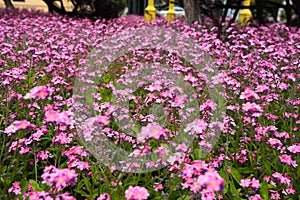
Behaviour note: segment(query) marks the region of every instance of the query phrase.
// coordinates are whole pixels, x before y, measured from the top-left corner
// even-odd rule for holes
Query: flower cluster
[[[44,169],[44,173],[41,176],[43,180],[43,183],[47,184],[47,185],[52,187],[57,190],[60,190],[67,186],[71,185],[71,186],[76,184],[77,180],[77,172],[76,174],[75,170],[65,169],[58,169],[53,166],[49,166]]]
[[[240,27],[234,24],[226,30],[226,34],[218,38],[218,29],[211,24],[204,25],[194,24],[190,26],[178,19],[168,24],[163,18],[146,24],[140,16],[130,16],[109,20],[74,19],[70,17],[23,10],[8,10],[0,9],[0,166],[1,170],[0,199],[130,199],[188,199],[192,198],[211,199],[298,199],[300,189],[299,175],[300,151],[299,135],[300,131],[300,57],[300,34],[297,28],[276,24],[269,27]],[[146,31],[139,34],[131,34],[140,28],[155,31],[153,35]],[[150,168],[157,169],[143,174],[135,173]],[[141,42],[138,48],[134,48],[133,38]],[[102,49],[104,56],[100,59],[96,49]],[[117,146],[122,151],[114,152],[111,146]],[[80,131],[83,122],[90,124]],[[107,165],[106,158],[115,164]],[[122,56],[117,53],[129,49]],[[96,80],[97,75],[102,75],[101,80]],[[141,158],[152,158],[141,162]],[[209,59],[203,58],[204,51]],[[103,68],[97,69],[103,63]]]
[[[216,171],[213,170],[208,168],[207,164],[200,160],[196,160],[192,162],[194,163],[189,164],[185,164],[183,169],[180,174],[183,180],[183,183],[181,184],[183,188],[190,188],[190,191],[196,194],[200,192],[201,198],[207,199],[211,199],[216,198],[215,193],[216,192],[222,193],[223,187],[225,182]]]
[[[130,186],[125,192],[125,196],[127,200],[143,200],[147,199],[149,195],[148,191],[144,187],[136,186],[134,187]]]

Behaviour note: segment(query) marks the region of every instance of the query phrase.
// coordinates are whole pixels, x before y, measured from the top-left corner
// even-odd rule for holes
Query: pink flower
[[[205,102],[199,107],[200,111],[212,111],[216,109],[217,108],[217,104],[211,100],[208,100]]]
[[[55,197],[55,200],[62,200],[60,199],[67,200],[76,200],[76,198],[72,196],[67,192],[65,193],[60,194]]]
[[[281,174],[278,172],[276,172],[271,175],[273,176],[271,177],[276,178],[274,179],[278,181],[282,184],[290,185],[291,181],[291,180],[286,177],[285,177]]]
[[[213,192],[217,191],[220,192],[222,190],[225,183],[224,179],[221,178],[217,172],[208,171],[203,175],[207,177],[207,180],[205,184],[206,184],[208,192],[209,191],[213,191]]]
[[[22,194],[20,184],[20,182],[14,182],[11,188],[8,189],[8,192],[11,193],[13,192],[16,196],[17,195]]]
[[[81,157],[85,157],[87,156],[87,152],[83,150],[83,147],[81,146],[74,146],[72,147],[68,150],[64,152],[63,151],[63,155],[68,156],[68,157],[73,155],[77,155]]]
[[[252,188],[256,190],[260,187],[260,185],[259,181],[254,178],[250,179],[241,179],[241,181],[240,185],[244,187],[248,187]]]
[[[277,191],[271,190],[270,191],[271,193],[270,198],[276,200],[280,200],[281,198],[280,199],[280,195]]]
[[[297,166],[296,161],[292,159],[293,158],[289,155],[285,154],[281,156],[279,156],[279,159],[282,164],[283,163],[287,164],[296,168]]]
[[[251,179],[241,179],[241,181],[240,185],[244,187],[249,187],[251,183]]]
[[[250,187],[256,190],[260,187],[260,183],[259,180],[258,180],[254,178],[252,178],[251,185]]]
[[[257,95],[258,94],[248,88],[246,88],[244,92],[241,93],[240,98],[241,99],[250,100],[255,99],[259,99],[259,96]]]
[[[37,160],[45,160],[49,158],[47,157],[53,157],[53,155],[51,155],[51,153],[47,150],[41,150],[41,151],[37,153]]]
[[[130,186],[125,192],[125,196],[127,200],[142,200],[147,199],[149,195],[148,191],[144,187],[136,186],[134,187]]]
[[[293,194],[297,193],[296,192],[295,189],[291,187],[286,189],[282,192],[286,195]]]
[[[145,87],[145,89],[151,91],[149,92],[157,91],[161,91],[162,90],[162,86],[159,84],[155,83],[150,85],[149,85]]]
[[[281,149],[282,145],[281,141],[277,139],[273,138],[270,138],[267,142],[271,147],[276,149],[279,150]]]
[[[53,200],[53,199],[49,193],[44,191],[39,191],[37,192],[31,192],[29,198],[29,200],[42,200],[40,199],[47,200]]]
[[[156,123],[150,123],[146,125],[148,126],[143,126],[140,133],[138,135],[137,140],[141,142],[145,142],[147,139],[154,138],[158,140],[162,137],[163,137],[167,136],[165,135],[166,131],[158,124]]]
[[[259,194],[255,194],[257,195],[251,196],[250,195],[249,200],[263,200],[263,199]]]
[[[104,116],[101,115],[97,116],[97,122],[101,124],[102,125],[106,126],[109,125],[110,121],[108,116]]]
[[[182,95],[180,96],[176,96],[174,100],[171,104],[172,107],[179,107],[183,108],[184,107],[184,103],[186,102],[188,98],[187,99],[187,95]]]
[[[48,90],[46,86],[37,86],[33,88],[24,96],[24,99],[35,99],[33,98],[41,99],[45,99],[48,95],[48,93],[49,95]]]
[[[253,102],[253,103],[248,102],[244,104],[242,104],[242,109],[244,112],[244,113],[254,117],[258,117],[262,115],[263,110],[260,105],[257,104]]]
[[[60,190],[68,185],[74,185],[77,181],[77,174],[75,170],[71,169],[57,169],[57,168],[53,166],[49,166],[44,169],[44,173],[42,175],[43,183],[47,184],[47,185],[52,187],[58,190]]]
[[[45,121],[48,122],[55,122],[57,121],[59,116],[59,112],[51,110],[49,112],[48,110],[45,114]]]
[[[52,142],[54,143],[63,144],[69,144],[72,140],[72,136],[71,134],[63,133],[65,132],[60,132],[52,138]]]
[[[105,194],[101,194],[97,199],[98,200],[111,200],[110,195],[107,193],[103,193]]]
[[[293,146],[289,146],[287,149],[292,153],[296,153],[294,154],[299,153],[300,153],[300,145],[291,145]]]
[[[155,183],[153,187],[155,191],[158,191],[163,189],[163,185],[160,183]]]
[[[225,182],[223,178],[215,171],[207,168],[207,164],[203,161],[199,160],[195,160],[192,165],[190,164],[185,164],[183,169],[180,174],[180,178],[181,176],[183,180],[183,183],[181,184],[183,188],[190,188],[190,189],[193,193],[204,192],[211,192],[213,193],[217,191],[218,192],[222,192],[224,185]]]
[[[165,156],[169,155],[169,150],[167,149],[163,146],[159,147],[158,146],[155,150],[155,151],[158,155],[159,156]]]
[[[190,134],[201,134],[207,129],[208,125],[208,123],[202,119],[197,119],[195,120],[191,123],[186,125],[186,129],[185,127],[184,131]]]
[[[72,119],[73,113],[69,111],[66,111],[60,112],[52,110],[47,110],[45,114],[45,121],[48,122],[54,122],[63,124],[68,125],[72,125]]]
[[[256,92],[263,93],[268,92],[269,91],[269,87],[265,85],[258,85],[256,88]]]
[[[32,124],[26,120],[22,120],[20,121],[15,121],[9,126],[4,130],[4,133],[9,134],[7,135],[11,136],[11,134],[17,132],[18,130],[22,130],[30,128],[34,128],[36,126]]]

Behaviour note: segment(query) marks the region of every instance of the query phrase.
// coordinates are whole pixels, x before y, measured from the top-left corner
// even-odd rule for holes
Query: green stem
[[[34,155],[34,163],[35,177],[35,181],[37,181],[37,165],[36,150],[36,146],[35,142],[33,142],[34,152],[33,151]]]

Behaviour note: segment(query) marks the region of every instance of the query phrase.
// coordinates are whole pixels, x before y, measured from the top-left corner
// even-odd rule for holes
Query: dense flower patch
[[[0,199],[7,199],[198,199],[298,199],[300,194],[300,142],[299,138],[300,132],[300,91],[300,30],[279,25],[271,27],[247,27],[241,28],[233,27],[227,30],[227,35],[222,41],[217,38],[216,29],[212,27],[203,27],[196,24],[190,27],[178,20],[168,25],[163,19],[150,24],[145,24],[142,18],[130,16],[109,21],[99,20],[95,22],[33,12],[0,10],[1,14],[0,22],[0,87]],[[205,139],[216,135],[208,129],[216,124],[211,123],[210,118],[218,105],[207,94],[205,88],[206,81],[203,72],[199,72],[177,55],[158,49],[134,50],[116,59],[105,71],[105,76],[97,86],[97,93],[92,94],[93,109],[97,115],[92,122],[100,127],[103,135],[116,144],[131,152],[132,157],[153,152],[162,158],[153,162],[146,163],[147,167],[169,163],[168,166],[146,173],[122,172],[113,165],[105,166],[90,149],[86,149],[82,140],[97,142],[96,137],[87,130],[82,133],[77,133],[76,124],[76,115],[70,107],[77,105],[73,95],[75,78],[89,61],[87,57],[94,47],[100,47],[103,42],[118,33],[131,29],[146,26],[175,30],[195,40],[212,59],[218,72],[218,80],[224,90],[219,93],[226,101],[226,112],[219,113],[224,117],[217,143],[212,148]],[[171,82],[152,76],[147,77],[148,82],[138,82],[139,88],[132,93],[127,83],[141,71],[145,71],[143,67],[152,62],[154,74],[160,74],[160,63],[167,64],[193,88],[198,116],[185,127],[184,132],[196,135],[191,144],[174,143],[173,139],[180,136],[177,131],[180,127],[181,119],[190,119],[192,108],[186,109],[183,113],[184,104],[190,100],[183,87],[173,87]],[[131,118],[137,122],[141,134],[136,137],[128,135],[117,127],[114,117],[119,108],[111,104],[113,95],[117,97],[116,102],[124,97],[130,98],[130,109],[126,110],[127,114],[118,117],[124,119]],[[165,109],[161,115],[166,122],[165,126],[155,123],[156,118],[149,113],[148,106],[163,104]],[[137,164],[129,166],[123,163],[125,167],[137,170],[142,167]],[[210,149],[206,156],[201,156],[204,149]],[[172,150],[178,151],[172,154]]]

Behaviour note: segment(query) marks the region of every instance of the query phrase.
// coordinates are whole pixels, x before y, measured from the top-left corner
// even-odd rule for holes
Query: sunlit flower
[[[125,196],[127,200],[143,200],[148,198],[149,194],[146,188],[138,186],[132,187],[134,186],[129,186],[129,187],[125,192]]]

